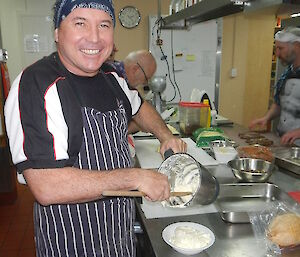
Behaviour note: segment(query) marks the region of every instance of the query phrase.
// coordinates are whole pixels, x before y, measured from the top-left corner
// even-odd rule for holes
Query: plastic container
[[[192,134],[192,132],[199,128],[206,128],[207,126],[208,114],[209,110],[209,106],[202,103],[196,102],[179,102],[179,118],[180,128],[183,133],[189,135],[187,134]]]

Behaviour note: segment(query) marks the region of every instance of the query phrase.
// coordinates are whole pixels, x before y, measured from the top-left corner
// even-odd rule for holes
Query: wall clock
[[[133,28],[139,25],[141,18],[140,12],[139,11],[136,7],[132,6],[126,6],[120,10],[119,15],[119,20],[122,26],[129,29]]]

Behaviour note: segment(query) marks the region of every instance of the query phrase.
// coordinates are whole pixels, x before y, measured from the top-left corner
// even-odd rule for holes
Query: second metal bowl
[[[239,158],[228,162],[228,166],[232,169],[233,173],[235,176],[239,181],[248,182],[266,182],[273,173],[276,169],[277,171],[277,166],[274,164],[265,160],[248,158]]]

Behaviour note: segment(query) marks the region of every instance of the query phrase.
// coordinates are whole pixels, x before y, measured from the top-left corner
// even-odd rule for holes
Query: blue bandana
[[[59,27],[60,23],[74,10],[77,8],[89,8],[101,10],[107,13],[111,16],[114,25],[115,27],[115,19],[114,8],[112,0],[57,0],[54,6],[54,20],[53,18],[55,29]]]

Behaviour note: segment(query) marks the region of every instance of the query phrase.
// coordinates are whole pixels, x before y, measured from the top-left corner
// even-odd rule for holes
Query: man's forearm
[[[159,140],[161,142],[168,139],[168,138],[172,137],[172,133],[171,132],[167,127],[165,123],[154,107],[147,102],[144,102],[140,110],[136,116],[134,118],[135,122],[141,127],[142,127],[144,131],[148,131],[154,134]]]
[[[102,192],[109,190],[131,190],[136,189],[138,172],[138,169],[118,169],[111,171],[95,171],[81,170],[76,168],[68,167],[69,168],[47,169],[32,169],[24,171],[24,175],[27,182],[37,201],[44,205],[54,204],[73,203],[87,202],[101,198]]]
[[[268,112],[267,112],[265,116],[268,121],[270,121],[279,116],[280,114],[280,106],[274,103],[273,103],[270,108]]]

